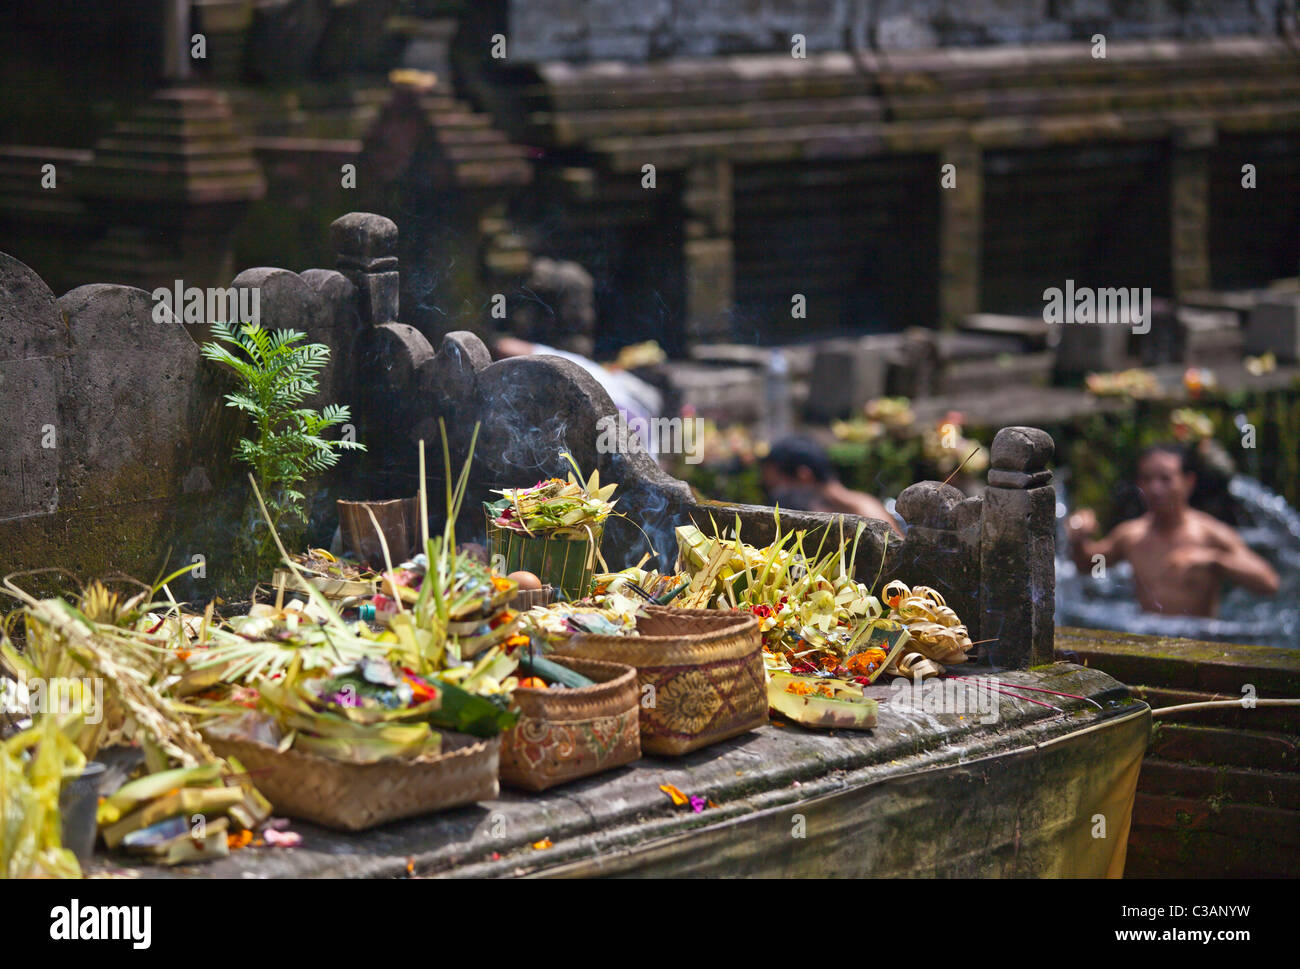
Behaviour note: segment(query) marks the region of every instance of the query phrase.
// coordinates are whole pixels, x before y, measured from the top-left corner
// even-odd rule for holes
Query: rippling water
[[[1058,480],[1056,580],[1056,624],[1121,630],[1129,632],[1228,642],[1265,644],[1300,648],[1300,515],[1280,497],[1252,478],[1236,475],[1229,482],[1229,491],[1247,523],[1238,529],[1243,540],[1271,563],[1280,575],[1281,586],[1276,598],[1263,598],[1231,585],[1225,590],[1218,619],[1142,613],[1135,598],[1131,566],[1126,562],[1107,570],[1105,579],[1095,579],[1086,573],[1081,576],[1066,554],[1065,522],[1069,509],[1065,483]]]

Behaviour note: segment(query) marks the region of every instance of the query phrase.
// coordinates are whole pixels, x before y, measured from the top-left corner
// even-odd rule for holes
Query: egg
[[[540,579],[534,574],[528,571],[521,570],[509,574],[507,578],[517,583],[520,591],[533,590],[539,590],[543,587]]]

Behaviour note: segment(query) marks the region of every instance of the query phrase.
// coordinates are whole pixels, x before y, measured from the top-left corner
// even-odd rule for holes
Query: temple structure
[[[325,262],[324,229],[340,211],[367,208],[400,223],[407,317],[434,341],[453,329],[484,330],[495,293],[519,303],[536,258],[575,260],[594,278],[598,350],[653,336],[675,353],[703,340],[786,342],[795,335],[882,332],[956,324],[975,313],[1016,313],[1039,307],[1045,286],[1150,286],[1157,298],[1260,284],[1297,273],[1300,227],[1286,193],[1300,174],[1300,87],[1293,6],[1278,0],[1180,4],[1102,0],[902,3],[558,0],[367,0],[331,5],[308,0],[175,0],[119,4],[111,16],[62,0],[7,10],[3,32],[16,42],[0,71],[13,98],[0,137],[0,233],[58,291],[89,278],[140,285],[215,284],[236,264]],[[167,219],[134,195],[143,180],[166,188]]]

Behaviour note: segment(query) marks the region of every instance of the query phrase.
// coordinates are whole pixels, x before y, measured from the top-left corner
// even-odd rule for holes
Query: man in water
[[[896,520],[879,500],[868,494],[847,488],[836,476],[828,452],[813,439],[802,436],[790,436],[777,441],[763,460],[761,467],[763,484],[772,500],[784,508],[854,515],[887,521],[899,536],[903,534]]]
[[[1148,510],[1141,517],[1118,524],[1106,537],[1096,542],[1090,537],[1097,532],[1097,518],[1091,510],[1083,509],[1070,516],[1067,527],[1073,561],[1081,571],[1090,570],[1099,554],[1107,567],[1127,558],[1132,565],[1139,602],[1145,611],[1173,615],[1216,616],[1223,582],[1234,582],[1257,594],[1271,596],[1278,592],[1279,578],[1271,566],[1248,548],[1232,527],[1188,505],[1197,478],[1187,467],[1185,453],[1174,445],[1158,445],[1144,451],[1138,460],[1138,486]]]

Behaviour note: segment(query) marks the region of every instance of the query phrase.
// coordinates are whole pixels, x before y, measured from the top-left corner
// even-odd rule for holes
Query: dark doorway
[[[911,326],[935,326],[938,316],[938,161],[932,156],[900,156],[851,162],[801,163],[738,166],[735,171],[734,241],[735,281],[734,338],[743,342],[780,343],[815,337],[895,331]],[[792,316],[792,298],[798,294],[806,297],[806,318]]]
[[[1168,296],[1172,285],[1169,170],[1167,148],[1162,144],[1105,143],[1027,151],[994,151],[985,154],[981,257],[981,308],[988,312],[1037,314],[1043,309],[1043,291],[1072,279],[1077,287],[1150,287],[1154,296]]]
[[[1300,269],[1300,134],[1292,132],[1265,136],[1222,136],[1210,159],[1210,259],[1212,287],[1225,289],[1259,287],[1279,278],[1295,276]],[[1243,187],[1244,165],[1254,165],[1255,188]]]

